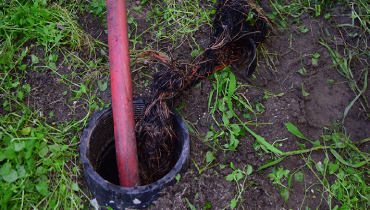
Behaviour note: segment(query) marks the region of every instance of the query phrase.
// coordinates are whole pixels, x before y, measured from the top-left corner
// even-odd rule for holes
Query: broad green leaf
[[[68,145],[64,145],[61,147],[61,151],[63,151],[67,149],[68,149],[69,146]]]
[[[226,112],[227,117],[230,119],[233,117],[232,110],[231,112],[230,110]]]
[[[236,207],[236,202],[235,198],[231,200],[230,207],[232,209]]]
[[[318,59],[316,58],[312,58],[312,62],[311,60],[313,66],[318,66]]]
[[[210,151],[209,150],[206,154],[206,161],[209,163],[213,161],[214,160],[214,156],[212,152]]]
[[[276,175],[274,173],[270,173],[270,175],[269,173],[267,177],[271,179],[276,179]]]
[[[9,160],[16,158],[16,154],[14,150],[14,148],[12,145],[10,146],[6,149],[4,153],[7,159],[11,159]]]
[[[322,173],[324,171],[325,167],[321,162],[317,162],[319,163],[315,163],[317,164],[315,165],[317,170],[318,171]]]
[[[4,163],[0,169],[0,175],[8,175],[11,171],[12,167],[10,162],[6,162],[5,165]]]
[[[240,136],[245,136],[246,130],[245,128],[244,128],[240,130],[239,133]]]
[[[175,178],[176,178],[177,182],[178,184],[181,178],[181,175],[179,174],[177,174]]]
[[[22,91],[18,91],[18,98],[21,102],[23,100],[24,92]]]
[[[49,151],[47,146],[43,147],[41,150],[40,148],[39,155],[41,157],[45,157],[48,152]]]
[[[294,174],[295,181],[298,182],[302,182],[304,179],[304,172],[302,171],[298,171],[298,172]]]
[[[289,190],[285,188],[284,187],[281,191],[281,194],[284,199],[285,203],[288,199],[289,197]]]
[[[288,131],[295,135],[296,136],[302,139],[308,140],[307,138],[303,136],[303,134],[299,131],[297,127],[292,124],[291,122],[286,122],[288,123],[285,123],[286,128],[287,126]]]
[[[38,57],[33,54],[31,54],[31,59],[32,63],[36,63],[35,64],[39,63],[39,61]]]
[[[42,181],[40,181],[36,186],[37,191],[42,195],[45,196],[47,196],[49,192],[48,191],[48,184],[46,182]],[[72,186],[73,188],[73,183]]]
[[[227,175],[225,178],[227,181],[233,181],[234,179],[234,175],[232,174]]]
[[[14,82],[16,83],[12,83],[12,87],[14,88],[18,86],[20,83],[21,82]]]
[[[28,169],[31,171],[33,171],[36,165],[34,158],[30,158],[27,163]]]
[[[230,144],[234,144],[235,140],[236,140],[235,136],[231,133],[230,134]]]
[[[54,42],[57,43],[59,42],[61,38],[61,34],[58,34],[55,38]]]
[[[233,147],[234,145],[234,149],[238,146],[239,142],[238,138],[237,140],[236,138],[234,141]]]
[[[13,169],[11,169],[9,174],[5,175],[2,176],[5,181],[11,183],[18,179],[18,175],[16,171]]]
[[[285,176],[287,178],[290,172],[290,170],[283,170],[283,168],[281,168],[282,172],[281,176],[282,175]],[[280,171],[280,170],[279,169],[279,171]]]
[[[25,143],[26,142],[22,141],[18,143],[14,143],[14,150],[17,152],[21,151],[25,146]]]
[[[224,113],[222,118],[223,122],[225,125],[229,125],[229,119],[225,113]]]
[[[335,163],[331,164],[329,164],[329,174],[333,174],[339,169],[339,165]]]
[[[238,181],[243,178],[243,174],[239,172],[239,173],[236,174],[236,181]]]
[[[27,159],[31,157],[33,150],[34,145],[36,140],[34,139],[32,139],[28,141],[26,145],[26,150],[27,150],[25,158]]]
[[[61,145],[55,144],[54,145],[50,145],[48,146],[49,150],[55,153],[55,152],[59,151],[61,147],[59,146]]]
[[[98,82],[98,86],[100,91],[103,92],[107,89],[107,82],[104,78],[104,80],[99,80]]]
[[[72,190],[77,191],[79,190],[79,187],[77,183],[73,183],[71,186]]]
[[[22,165],[18,167],[17,172],[19,176],[24,176],[22,175],[26,174],[26,171],[24,166]]]
[[[342,188],[336,188],[334,191],[334,193],[339,201],[340,199],[341,201],[342,195],[343,197],[343,192]]]
[[[235,124],[230,125],[231,129],[232,128],[235,135],[238,135],[240,131],[240,129],[239,125]]]
[[[205,138],[208,139],[212,139],[210,138],[214,137],[214,135],[213,131],[208,131]]]
[[[43,166],[39,166],[38,168],[37,166],[36,173],[36,174],[40,175],[48,173],[47,172],[47,171]]]
[[[251,165],[248,165],[247,168],[247,173],[246,171],[247,175],[250,175],[252,173],[253,169]]]
[[[26,84],[21,87],[28,93],[32,90],[31,89],[30,84]]]
[[[53,62],[49,62],[48,65],[49,68],[56,71],[57,69],[56,64]]]

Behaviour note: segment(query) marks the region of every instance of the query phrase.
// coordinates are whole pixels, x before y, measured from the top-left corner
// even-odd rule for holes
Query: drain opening
[[[87,151],[87,156],[91,164],[94,169],[101,177],[109,182],[114,184],[119,185],[119,181],[117,164],[115,146],[114,132],[113,117],[112,109],[110,109],[97,120],[94,127],[91,131],[90,140],[89,144],[90,144],[89,148]],[[173,160],[176,163],[179,159],[182,149],[183,140],[178,138],[176,139],[175,149],[172,154]],[[174,119],[174,126],[175,130],[181,133],[181,126]],[[134,109],[138,108],[136,107],[134,102]],[[141,176],[139,180],[144,180]],[[141,185],[145,185],[145,183],[141,183]],[[158,180],[153,180],[154,182]]]

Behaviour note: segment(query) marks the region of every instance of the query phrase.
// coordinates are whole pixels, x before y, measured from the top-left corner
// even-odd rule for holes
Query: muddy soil
[[[280,97],[269,96],[263,103],[265,110],[258,118],[259,122],[272,124],[249,127],[256,133],[262,136],[270,143],[280,139],[286,139],[280,143],[279,149],[284,152],[298,150],[297,141],[310,147],[305,140],[296,137],[288,132],[284,124],[290,122],[297,126],[304,136],[314,141],[321,135],[323,126],[332,125],[336,120],[341,121],[345,109],[355,97],[346,80],[333,67],[328,50],[319,43],[319,31],[325,29],[340,42],[339,48],[343,47],[343,40],[351,44],[355,40],[331,26],[340,23],[351,23],[349,16],[333,16],[332,20],[327,20],[323,17],[313,18],[306,14],[301,17],[300,26],[310,29],[309,33],[301,33],[296,24],[288,25],[289,29],[273,29],[264,43],[265,48],[273,61],[267,63],[260,48],[258,54],[258,66],[255,75],[257,79],[245,81],[239,78],[238,83],[246,83],[260,88],[248,87],[248,92],[244,89],[238,90],[250,101],[264,98],[265,92],[260,89],[271,90],[275,95],[285,93]],[[318,181],[315,175],[306,168],[304,160],[299,156],[292,156],[279,163],[292,172],[302,167],[305,175],[305,182],[292,182],[289,199],[285,203],[280,191],[267,176],[272,171],[271,167],[257,173],[257,169],[271,159],[271,155],[255,151],[252,145],[255,140],[250,134],[239,139],[240,143],[236,152],[218,150],[215,154],[215,163],[230,165],[231,161],[236,168],[243,169],[246,164],[252,165],[254,171],[247,179],[246,183],[258,183],[250,186],[242,193],[243,202],[236,206],[240,209],[283,209],[300,209],[306,206],[312,209],[329,209],[325,201],[321,202],[321,195],[315,191],[304,192],[307,187]],[[223,169],[217,166],[205,171],[200,175],[191,160],[190,168],[177,184],[164,190],[163,196],[152,204],[151,209],[190,209],[185,197],[198,209],[202,209],[208,201],[213,209],[222,209],[228,206],[237,193],[236,183],[227,181],[223,178],[233,171],[230,167]],[[49,76],[31,71],[25,80],[33,80],[32,90],[36,88],[43,91],[31,91],[30,101],[44,116],[53,111],[54,116],[49,117],[50,121],[67,121],[72,119],[81,120],[86,114],[86,103],[81,100],[70,103],[71,93],[61,94],[69,88],[59,84],[57,75]],[[211,80],[203,80],[200,85],[184,92],[178,97],[174,107],[185,105],[181,112],[186,120],[192,123],[202,136],[206,135],[213,120],[208,115],[208,103],[209,95],[213,88]],[[370,120],[359,102],[356,102],[347,115],[344,122],[346,132],[355,143],[370,136]],[[87,13],[78,19],[85,31],[107,45],[107,35],[102,21]],[[191,141],[191,149],[190,158],[201,167],[205,165],[204,160],[205,154],[212,149],[194,133],[190,133]],[[133,73],[134,96],[148,96],[150,87],[142,73],[147,70],[154,72],[155,65],[149,64],[141,71]],[[190,60],[191,47],[185,46],[171,51],[163,44],[158,45],[158,49],[171,53],[176,60]],[[207,45],[211,31],[209,26],[205,25],[192,34],[203,50]],[[138,35],[150,26],[145,20],[150,10],[145,6],[140,14],[134,11],[130,15],[134,17],[138,24]],[[110,87],[108,81],[108,89],[104,92],[96,91],[97,96],[110,104]],[[137,45],[135,49],[140,49],[153,40],[151,34],[143,34],[143,45]],[[358,73],[365,67],[358,62],[354,62],[351,66],[357,77],[362,76]],[[300,57],[301,55],[319,53],[318,66],[311,65],[311,56]],[[325,157],[323,152],[313,152],[311,156],[315,161],[323,161]],[[72,71],[70,66],[61,64],[59,74],[67,74]],[[267,0],[263,0],[260,5],[268,13],[272,11]],[[308,72],[305,77],[296,72],[302,68],[302,63]],[[81,188],[87,191],[82,174],[79,183]],[[128,8],[136,7],[137,2],[127,2]],[[370,149],[370,143],[362,145],[364,151]],[[304,97],[302,93],[302,86],[309,95]],[[337,14],[343,13],[342,8],[338,8]],[[370,99],[370,90],[364,94]],[[335,181],[334,177],[329,177],[329,181]],[[233,67],[231,71],[239,71]],[[328,79],[335,82],[329,84]],[[133,70],[140,66],[134,65]],[[103,56],[99,54],[97,60]]]

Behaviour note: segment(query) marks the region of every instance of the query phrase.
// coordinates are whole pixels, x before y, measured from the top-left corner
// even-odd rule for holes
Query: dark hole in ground
[[[87,156],[90,162],[96,173],[98,173],[101,177],[109,182],[114,184],[119,185],[119,181],[117,163],[116,159],[115,144],[114,134],[113,117],[112,109],[110,108],[97,120],[94,126],[91,131],[90,139],[88,143],[89,147],[87,151]],[[181,153],[182,149],[182,141],[176,140],[175,150],[173,152],[172,156],[174,162],[177,162]],[[181,128],[178,124],[174,123],[176,133],[180,133],[177,130]],[[134,101],[135,116],[136,118],[136,111],[139,107]],[[144,183],[141,184],[144,185]]]

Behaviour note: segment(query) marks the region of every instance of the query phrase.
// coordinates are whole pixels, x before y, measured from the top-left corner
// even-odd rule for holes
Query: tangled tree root
[[[141,179],[143,184],[148,184],[160,179],[172,169],[175,163],[173,159],[174,146],[177,139],[174,131],[172,121],[175,114],[170,111],[170,107],[173,103],[175,96],[180,92],[196,84],[201,80],[208,77],[216,71],[221,70],[227,66],[233,64],[247,66],[251,61],[251,56],[255,54],[248,43],[252,40],[256,43],[260,43],[265,39],[268,19],[259,10],[255,8],[246,0],[219,0],[216,7],[215,17],[213,23],[213,34],[210,39],[210,45],[190,64],[184,64],[178,63],[162,53],[154,51],[148,51],[140,56],[152,56],[162,64],[158,72],[155,73],[153,84],[151,88],[151,96],[145,103],[145,110],[141,119],[136,126],[138,145],[138,151],[141,174]],[[248,77],[252,74],[254,69],[250,69],[247,73]]]

